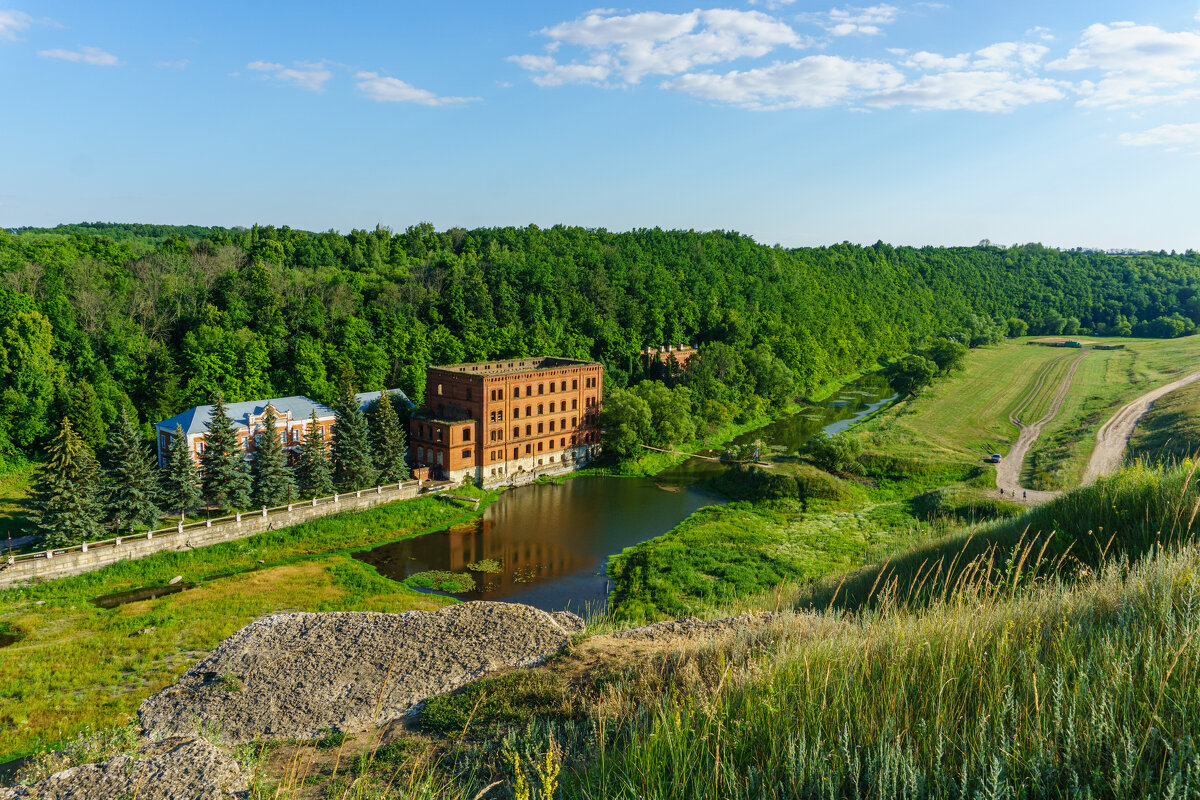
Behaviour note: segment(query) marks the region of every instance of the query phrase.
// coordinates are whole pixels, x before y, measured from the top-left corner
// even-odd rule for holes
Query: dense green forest
[[[96,447],[123,407],[136,411],[143,427],[222,391],[228,401],[301,393],[329,403],[347,383],[362,389],[398,386],[420,401],[426,365],[546,353],[603,360],[610,386],[623,386],[643,377],[637,354],[643,345],[700,342],[704,355],[686,379],[697,420],[712,424],[747,415],[835,377],[912,350],[936,335],[971,344],[1000,330],[1014,332],[1168,336],[1190,334],[1200,320],[1200,254],[1111,255],[1027,247],[915,248],[847,245],[793,250],[765,246],[737,233],[643,230],[621,233],[569,227],[436,231],[426,223],[397,234],[383,228],[340,234],[260,227],[237,229],[93,223],[0,233],[0,451],[10,457],[35,454],[47,444],[60,414],[69,414],[81,438]]]

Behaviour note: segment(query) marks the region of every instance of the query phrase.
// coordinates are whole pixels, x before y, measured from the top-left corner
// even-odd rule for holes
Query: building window
[[[497,414],[497,419],[498,421],[503,422],[503,410],[501,410],[496,412]]]
[[[443,465],[443,452],[439,450],[436,453],[436,464],[439,466]]]
[[[577,409],[577,399],[572,399],[571,404],[572,411]]]
[[[443,441],[443,432],[440,428],[436,432],[436,441],[440,443]]]
[[[544,412],[544,405],[540,403],[537,407],[537,411],[538,415],[542,415]]]
[[[525,413],[527,417],[532,415],[532,406],[527,405],[525,408]]]
[[[286,446],[287,442],[287,431],[281,431],[279,435],[280,443]]]
[[[566,381],[565,380],[561,382],[561,391],[566,391],[567,389]]]
[[[503,389],[499,389],[496,391],[497,399],[498,400],[503,400],[504,398]]]
[[[544,394],[544,384],[539,384],[538,387],[538,393],[539,395]]]
[[[514,407],[513,411],[513,415],[514,419],[520,418],[520,408],[518,407]]]
[[[537,428],[537,432],[540,434],[544,432],[544,423],[539,422]]]
[[[490,422],[496,422],[496,414],[493,410],[493,412],[490,412]]]
[[[519,438],[520,434],[520,430],[519,426],[514,426],[513,429],[513,438]]]
[[[572,417],[571,420],[571,426],[574,427],[577,425],[577,417]]]
[[[566,441],[565,437],[564,437],[560,439],[560,448],[565,448],[566,446]]]
[[[549,410],[550,414],[555,412],[555,403],[551,402],[549,405]]]
[[[572,389],[575,390],[578,388],[578,383],[577,379],[573,379],[572,382]]]
[[[436,391],[437,395],[443,395],[443,385],[439,383],[438,385],[437,383]]]
[[[552,432],[556,431],[555,430],[555,422],[554,420],[550,420],[549,425],[549,430]]]
[[[424,461],[424,447],[419,446],[416,453],[416,457],[418,461]]]
[[[515,460],[519,458],[519,448],[515,447],[513,449],[513,460]]]
[[[465,427],[467,428],[463,428],[463,441],[465,442],[471,440],[471,431],[470,427]]]
[[[525,451],[526,455],[531,453],[531,445],[526,443],[525,447]]]
[[[468,460],[471,458],[471,449],[463,449],[462,452],[462,458]]]
[[[537,444],[537,448],[538,452],[542,452],[543,448],[543,442],[539,441]]]
[[[205,444],[204,440],[197,440],[195,444],[195,453],[200,454],[204,452],[204,444]]]
[[[521,395],[520,394],[520,386],[515,386],[514,389],[513,395],[514,399],[518,399]]]
[[[525,435],[527,436],[531,435],[532,431],[532,426],[527,424],[526,426]]]

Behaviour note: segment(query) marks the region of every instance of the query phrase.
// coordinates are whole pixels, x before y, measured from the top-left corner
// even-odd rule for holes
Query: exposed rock
[[[432,695],[454,690],[494,670],[536,665],[570,641],[571,634],[583,630],[582,619],[566,612],[551,614],[520,604],[474,602],[449,606],[436,612],[411,612],[395,615],[372,613],[295,613],[264,618],[235,633],[171,686],[146,700],[138,710],[141,724],[149,736],[194,735],[201,730],[218,731],[222,744],[238,744],[258,737],[310,739],[329,729],[355,734],[398,719]]]
[[[649,641],[659,641],[683,638],[696,639],[722,634],[734,633],[765,625],[775,620],[778,615],[772,612],[762,612],[736,617],[713,620],[701,620],[695,617],[690,617],[659,622],[612,634],[613,639]]]
[[[136,757],[120,755],[103,762],[74,767],[52,775],[30,786],[0,789],[0,800],[123,800],[134,797],[140,800],[224,800],[247,797],[250,789],[248,776],[236,761],[202,738],[167,740],[143,745]]]
[[[168,585],[173,585],[177,584],[182,581],[182,575],[177,575],[172,578],[168,581]]]

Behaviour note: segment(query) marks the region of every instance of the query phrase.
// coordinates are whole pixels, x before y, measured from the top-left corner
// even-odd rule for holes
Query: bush
[[[830,436],[822,432],[810,438],[798,451],[799,455],[819,467],[830,472],[849,474],[862,474],[863,467],[859,460],[862,455],[862,445],[857,439],[843,432]]]

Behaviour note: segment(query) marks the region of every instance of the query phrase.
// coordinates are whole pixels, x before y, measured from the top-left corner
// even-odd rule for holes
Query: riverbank
[[[108,727],[127,719],[143,698],[171,682],[196,659],[239,627],[264,615],[286,611],[368,610],[393,612],[437,608],[454,600],[417,592],[378,575],[373,568],[350,556],[354,551],[447,528],[481,514],[498,493],[467,490],[483,499],[477,511],[472,503],[425,497],[358,513],[339,515],[241,540],[181,553],[165,553],[118,564],[93,573],[0,592],[0,628],[15,636],[16,642],[0,648],[0,762],[49,748],[89,727]],[[192,588],[164,597],[103,609],[90,603],[96,597],[166,584],[177,575]]]

